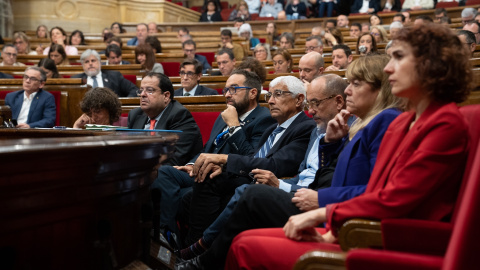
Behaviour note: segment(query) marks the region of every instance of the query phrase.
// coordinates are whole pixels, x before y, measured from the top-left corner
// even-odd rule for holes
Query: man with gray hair
[[[466,8],[461,11],[462,24],[464,25],[469,24],[473,22],[475,17],[477,14],[477,10],[473,8]]]
[[[17,49],[14,45],[10,44],[6,44],[3,48],[1,53],[2,61],[0,64],[0,66],[25,66],[23,63],[17,62],[17,53],[18,55]]]
[[[319,144],[324,135],[328,121],[334,118],[345,106],[345,96],[344,91],[348,85],[340,76],[333,74],[328,74],[315,79],[307,89],[307,99],[308,109],[317,125],[310,135],[310,141],[302,163],[300,165],[296,177],[282,180],[278,179],[275,171],[256,169],[252,171],[257,185],[245,185],[236,189],[235,194],[225,210],[220,216],[223,221],[219,230],[213,237],[206,234],[199,241],[206,247],[211,247],[206,253],[185,263],[193,268],[184,269],[201,269],[197,266],[202,266],[206,268],[213,268],[218,265],[223,265],[231,242],[236,235],[245,230],[257,228],[282,227],[291,215],[300,214],[301,210],[292,203],[293,192],[301,188],[309,187],[313,189],[329,187],[333,173],[331,164],[325,164],[319,155]],[[220,223],[218,218],[214,224]],[[309,185],[315,182],[314,186]]]
[[[137,88],[133,83],[123,77],[123,76],[120,72],[116,71],[109,70],[101,71],[101,60],[100,56],[96,51],[91,49],[86,49],[82,54],[80,58],[82,65],[83,65],[84,73],[72,76],[72,78],[82,78],[85,83],[90,85],[95,88],[96,87],[107,87],[114,91],[119,97],[135,97],[137,96],[136,92]]]
[[[23,78],[23,90],[8,93],[5,98],[5,105],[11,106],[12,114],[12,118],[18,122],[17,128],[50,128],[54,126],[56,118],[56,108],[54,96],[50,93],[42,89],[47,79],[46,74],[41,68],[32,66],[26,69]]]
[[[399,33],[399,30],[403,28],[403,24],[401,22],[395,21],[390,24],[390,36],[394,36],[398,31]]]
[[[323,46],[322,37],[320,36],[311,36],[307,37],[305,45],[305,52],[307,53],[314,52],[318,52],[319,54],[323,54]]]

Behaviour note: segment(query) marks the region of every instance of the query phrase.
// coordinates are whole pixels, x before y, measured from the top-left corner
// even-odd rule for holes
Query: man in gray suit
[[[167,76],[159,73],[149,72],[142,80],[140,89],[137,92],[140,97],[140,108],[136,108],[129,112],[128,119],[128,128],[133,129],[154,129],[181,130],[180,137],[176,144],[176,150],[174,156],[162,164],[171,165],[183,165],[201,151],[202,147],[202,138],[198,127],[190,112],[182,105],[173,99],[173,87],[171,82]]]
[[[175,90],[175,96],[189,96],[212,95],[218,95],[218,91],[199,85],[199,82],[202,76],[202,67],[201,63],[194,59],[186,59],[181,63],[179,72],[181,80],[182,88]]]

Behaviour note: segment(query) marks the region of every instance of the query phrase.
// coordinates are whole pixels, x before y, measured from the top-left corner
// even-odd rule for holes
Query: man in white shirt
[[[11,44],[6,44],[3,49],[2,52],[1,56],[3,60],[1,64],[0,62],[0,66],[24,66],[24,64],[16,61],[17,59],[17,50],[15,46]]]

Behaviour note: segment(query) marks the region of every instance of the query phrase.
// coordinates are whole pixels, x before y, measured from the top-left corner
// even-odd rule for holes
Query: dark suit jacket
[[[253,158],[253,154],[250,156],[243,156],[236,154],[229,154],[226,172],[241,176],[246,176],[252,170],[256,168],[272,171],[278,178],[296,175],[298,168],[304,157],[309,141],[312,130],[316,125],[314,121],[302,112],[297,117],[285,131],[282,136],[273,146],[268,153],[266,158]],[[260,149],[267,140],[270,135],[277,126],[277,123],[267,128],[261,138],[258,146],[254,153]]]
[[[170,104],[165,109],[162,116],[155,126],[155,129],[178,130],[183,131],[179,135],[179,139],[176,144],[176,151],[174,156],[162,164],[171,165],[184,165],[202,149],[202,138],[198,127],[194,119],[189,111],[185,107],[175,100],[171,100]],[[133,129],[144,129],[144,127],[147,122],[148,116],[139,108],[135,108],[128,114],[128,128]]]
[[[218,92],[215,90],[207,87],[201,86],[203,85],[198,85],[196,90],[195,92],[195,96],[210,95],[218,95]],[[174,91],[174,96],[183,96],[183,88],[180,88]]]
[[[468,127],[456,104],[440,104],[433,101],[422,114],[410,129],[411,124],[415,118],[415,112],[406,112],[397,117],[390,125],[385,134],[379,149],[377,160],[365,192],[361,195],[345,202],[327,205],[327,217],[333,233],[337,233],[337,228],[347,220],[351,218],[366,218],[380,220],[386,218],[407,218],[440,221],[451,215],[458,195],[470,143]]]
[[[236,132],[232,136],[227,138],[224,142],[219,145],[214,144],[217,135],[221,133],[225,129],[226,125],[220,114],[218,118],[217,118],[212,129],[210,137],[201,153],[239,154],[240,155],[252,155],[257,147],[258,148],[259,141],[266,128],[267,128],[276,122],[271,116],[268,109],[259,105],[245,118],[243,127]],[[189,162],[194,163],[198,155]]]
[[[358,13],[363,4],[363,0],[354,0],[354,1],[351,7],[351,13]],[[381,11],[381,7],[380,0],[372,0],[370,1],[369,2],[369,8],[373,8],[375,13],[379,11]]]
[[[194,58],[202,64],[202,71],[204,74],[208,72],[206,71],[212,68],[208,62],[205,56],[196,54]]]
[[[1,72],[0,73],[0,79],[13,79],[14,77],[12,75]]]
[[[50,93],[40,89],[37,93],[32,101],[27,119],[27,123],[33,128],[37,127],[46,128],[50,128],[55,125],[56,115],[56,108],[54,96]],[[8,93],[5,98],[5,105],[11,106],[12,114],[12,118],[17,119],[19,115],[23,102],[24,90],[20,90],[12,93]]]
[[[102,70],[102,76],[104,87],[107,87],[114,91],[119,97],[137,97],[136,90],[139,88],[131,82],[123,77],[121,73],[117,71],[106,70]],[[80,74],[72,75],[72,78],[82,78],[86,82],[88,76],[84,73]]]

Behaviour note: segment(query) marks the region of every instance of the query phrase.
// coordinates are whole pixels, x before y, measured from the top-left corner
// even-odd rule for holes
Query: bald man
[[[310,83],[314,79],[319,76],[323,74],[324,68],[324,60],[321,54],[317,52],[309,52],[302,57],[299,62],[299,76],[302,81]]]

